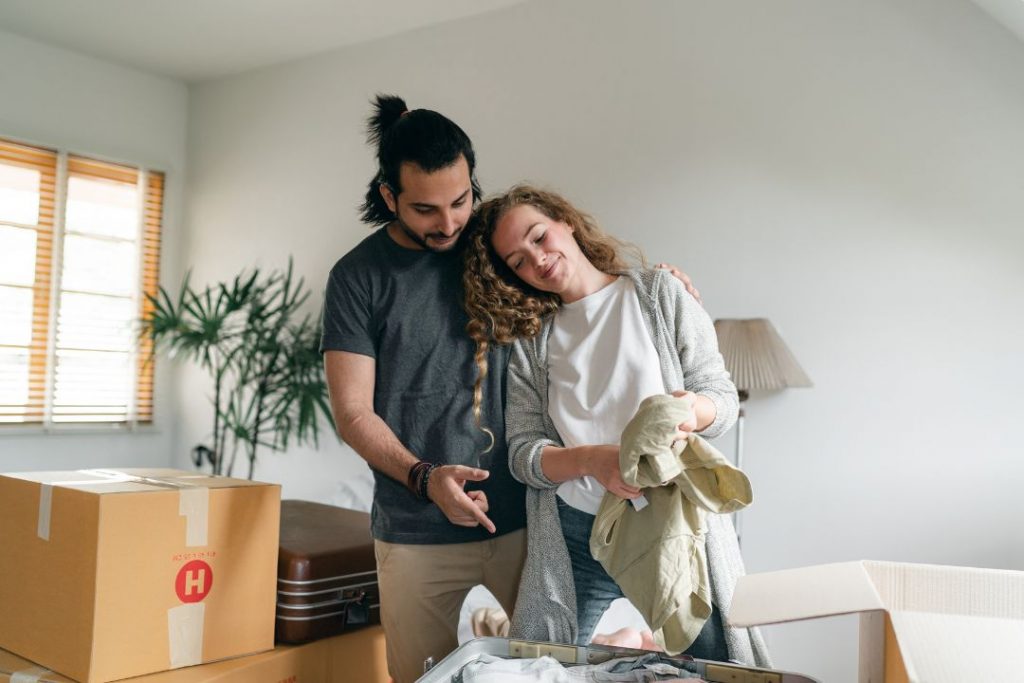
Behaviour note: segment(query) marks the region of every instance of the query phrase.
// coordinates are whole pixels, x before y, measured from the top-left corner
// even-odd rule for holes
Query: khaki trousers
[[[526,552],[526,531],[519,530],[491,539],[469,543],[429,545],[399,544],[375,541],[375,548],[381,603],[381,618],[385,633],[389,673],[396,683],[411,683],[422,676],[424,660],[432,657],[435,664],[457,647],[457,629],[461,607],[468,592],[477,585],[483,585],[493,594],[508,614],[512,615]]]

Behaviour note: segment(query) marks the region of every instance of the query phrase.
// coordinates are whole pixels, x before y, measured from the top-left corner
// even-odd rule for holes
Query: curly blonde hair
[[[637,247],[622,242],[602,231],[593,218],[556,193],[527,185],[517,185],[504,193],[487,199],[478,206],[470,223],[464,255],[464,306],[469,318],[467,332],[476,344],[475,361],[478,371],[474,389],[473,413],[477,426],[490,435],[493,448],[494,434],[481,424],[482,385],[488,373],[487,353],[492,343],[503,345],[520,338],[532,338],[540,332],[544,318],[556,311],[561,303],[558,295],[536,289],[520,279],[495,251],[492,241],[498,223],[514,207],[529,205],[552,220],[567,224],[583,254],[597,269],[610,274],[618,274],[627,269],[630,261],[645,262]]]

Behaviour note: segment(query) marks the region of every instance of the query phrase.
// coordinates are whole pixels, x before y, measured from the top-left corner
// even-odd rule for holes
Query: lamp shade
[[[720,349],[726,366],[738,391],[745,394],[751,390],[775,390],[790,387],[812,387],[812,383],[774,327],[767,318],[752,319],[719,319],[714,322]]]

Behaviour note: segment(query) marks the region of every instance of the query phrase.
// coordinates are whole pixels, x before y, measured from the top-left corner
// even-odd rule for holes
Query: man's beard
[[[444,252],[449,251],[457,245],[462,234],[465,226],[460,227],[452,236],[450,243],[446,246],[440,247],[431,246],[428,241],[431,238],[438,238],[446,241],[446,237],[441,233],[429,233],[426,238],[422,237],[407,226],[403,220],[396,213],[395,218],[395,222],[398,227],[407,238],[424,249],[434,252]]]

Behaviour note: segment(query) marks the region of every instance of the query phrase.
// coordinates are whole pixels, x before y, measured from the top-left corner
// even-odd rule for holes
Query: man
[[[459,241],[481,191],[475,179],[475,157],[470,139],[454,122],[432,110],[409,110],[399,97],[377,96],[369,123],[369,139],[377,148],[379,170],[369,185],[361,218],[370,226],[381,226],[341,259],[331,271],[327,287],[322,342],[333,413],[341,437],[372,466],[375,482],[372,516],[389,670],[396,683],[405,683],[421,676],[426,658],[438,661],[457,646],[458,616],[469,589],[481,583],[493,593],[508,614],[512,613],[526,549],[524,489],[509,473],[504,431],[505,376],[508,348],[490,349],[480,423],[492,431],[494,440],[477,426],[472,416],[475,348],[466,331],[467,318],[462,308],[462,266]]]
[[[363,221],[379,227],[333,267],[327,288],[322,345],[334,416],[341,437],[371,465],[375,480],[372,519],[390,673],[397,683],[418,679],[428,656],[438,661],[457,646],[456,632],[461,604],[472,586],[484,584],[511,615],[525,553],[524,487],[511,478],[506,458],[503,415],[506,348],[492,351],[488,362],[494,370],[485,381],[483,423],[494,432],[494,447],[472,419],[472,389],[475,379],[474,346],[465,330],[467,319],[462,309],[461,258],[457,245],[480,193],[474,174],[475,157],[469,137],[454,123],[432,110],[408,111],[401,98],[379,96],[370,123],[370,140],[378,146],[379,173],[371,182],[363,209]]]

